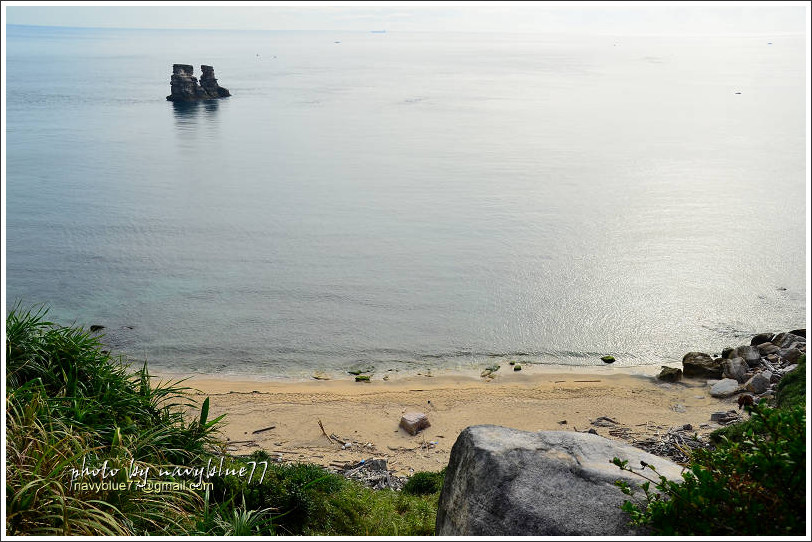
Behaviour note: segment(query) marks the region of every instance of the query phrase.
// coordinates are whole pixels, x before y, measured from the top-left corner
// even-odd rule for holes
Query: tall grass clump
[[[312,464],[282,465],[273,462],[266,452],[257,452],[248,458],[226,455],[215,437],[223,416],[209,420],[209,399],[198,405],[191,399],[183,382],[153,382],[146,365],[135,371],[105,351],[98,338],[81,328],[60,326],[48,321],[46,308],[23,310],[18,305],[7,316],[6,470],[7,482],[6,534],[14,535],[55,536],[62,535],[199,535],[210,536],[283,535],[433,535],[439,493],[435,477],[414,492],[376,491]],[[134,482],[125,469],[132,461],[154,473],[172,466],[200,467],[222,459],[233,469],[264,461],[268,468],[252,478],[226,475],[206,479],[213,484],[204,490],[185,489],[151,493],[126,482]],[[88,488],[74,483],[73,474],[84,465],[94,469],[106,464],[122,469],[107,481],[126,484],[115,488]],[[159,476],[159,481],[173,481],[172,476]]]
[[[132,373],[124,363],[103,351],[100,340],[81,328],[59,326],[47,320],[47,308],[22,310],[18,304],[7,316],[6,365],[7,506],[6,525],[7,534],[42,535],[95,535],[186,534],[193,525],[188,517],[202,506],[202,497],[189,490],[151,494],[137,489],[80,491],[72,487],[72,469],[100,467],[107,461],[110,466],[125,467],[133,460],[157,473],[158,466],[182,465],[200,461],[215,444],[214,433],[220,420],[207,421],[207,408],[202,409],[200,418],[187,422],[181,410],[196,406],[179,382],[151,385],[146,364]],[[127,482],[123,467],[110,482]]]

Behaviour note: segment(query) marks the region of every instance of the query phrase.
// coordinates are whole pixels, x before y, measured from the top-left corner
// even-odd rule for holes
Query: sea
[[[138,30],[6,26],[5,311],[46,306],[48,319],[61,325],[104,326],[99,337],[114,353],[158,371],[262,379],[304,379],[316,372],[339,375],[363,365],[377,373],[422,374],[475,370],[512,361],[528,365],[605,366],[599,357],[613,354],[618,368],[678,363],[687,351],[717,352],[747,342],[753,334],[806,326],[806,123],[808,116],[805,36],[633,36],[461,33]],[[211,66],[232,97],[181,105],[167,101],[174,63]]]

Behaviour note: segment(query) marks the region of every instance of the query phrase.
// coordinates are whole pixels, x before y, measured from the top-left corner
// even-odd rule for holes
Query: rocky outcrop
[[[636,469],[641,469],[641,462],[652,465],[662,474],[672,480],[680,479],[681,467],[675,463],[625,444],[588,433],[557,431],[528,432],[497,426],[484,425],[465,428],[453,446],[438,507],[436,534],[442,536],[503,536],[520,535],[549,536],[562,535],[616,536],[643,534],[628,526],[629,518],[620,508],[625,498],[614,482],[621,479],[637,487],[643,479],[621,470],[610,462],[615,457],[625,460]]]
[[[707,354],[699,352],[688,352],[683,358],[683,373],[685,377],[716,378],[721,378],[722,372],[721,360],[715,360]]]
[[[230,96],[230,92],[226,89],[218,85],[217,80],[214,76],[214,69],[210,66],[201,66],[202,74],[200,84],[193,74],[194,70],[193,65],[173,64],[173,73],[170,81],[171,89],[171,94],[165,99],[175,102],[188,102],[221,98]]]
[[[796,329],[792,331],[774,334],[764,333],[753,336],[749,345],[741,345],[737,347],[727,347],[722,350],[722,358],[713,359],[705,353],[692,352],[686,353],[683,359],[684,376],[690,378],[707,378],[711,386],[710,395],[715,397],[724,398],[747,392],[755,394],[749,398],[755,403],[775,396],[777,385],[783,376],[795,369],[800,358],[806,351],[805,329]],[[734,410],[731,416],[729,411],[718,423],[725,424],[739,419]]]
[[[762,333],[755,336],[751,339],[751,346],[758,346],[758,345],[766,342],[770,342],[771,338],[773,337],[773,333]]]
[[[744,388],[745,389],[756,394],[761,394],[770,389],[771,379],[772,375],[771,371],[768,370],[757,373],[745,383]]]
[[[746,362],[748,366],[753,367],[757,366],[761,359],[761,353],[757,347],[746,345],[742,345],[732,350],[727,356],[729,359],[740,358]]]
[[[661,380],[665,382],[676,382],[681,381],[683,373],[681,369],[666,366],[662,366],[661,372],[657,375],[657,379]]]
[[[735,394],[740,391],[740,387],[739,382],[735,379],[727,378],[714,383],[710,391],[710,395],[713,397],[717,397],[721,398],[728,397]]]
[[[725,378],[734,379],[743,384],[747,379],[747,375],[749,367],[745,361],[741,358],[735,357],[737,358],[727,359],[723,361],[722,366],[723,371],[721,375]]]
[[[214,75],[214,71],[213,66],[201,65],[201,70],[202,74],[200,80],[200,84],[204,91],[210,96],[218,98],[226,97],[230,96],[230,92],[226,89],[219,86],[217,80]]]

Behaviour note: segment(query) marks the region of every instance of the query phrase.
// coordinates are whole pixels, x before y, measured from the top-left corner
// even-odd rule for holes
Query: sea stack
[[[178,64],[173,64],[173,73],[170,81],[171,87],[171,94],[165,99],[175,102],[188,102],[221,98],[230,96],[228,89],[219,86],[215,77],[213,66],[201,65],[202,76],[199,84],[197,78],[193,76],[194,69],[192,65]]]

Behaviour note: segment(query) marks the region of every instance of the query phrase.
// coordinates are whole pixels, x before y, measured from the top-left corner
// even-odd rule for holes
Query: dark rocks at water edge
[[[722,360],[722,377],[734,379],[740,383],[744,383],[747,379],[747,375],[749,371],[749,366],[742,358],[736,357],[735,358]]]
[[[662,366],[662,371],[658,374],[657,378],[665,382],[677,382],[681,380],[683,375],[683,371],[678,368],[674,368],[666,366]]]
[[[634,447],[593,434],[568,431],[544,431],[535,433],[491,425],[466,427],[453,446],[438,507],[436,534],[442,536],[623,536],[643,533],[629,526],[629,517],[620,509],[625,497],[615,484],[615,480],[623,480],[636,488],[644,479],[621,470],[611,463],[614,456],[626,461],[635,469],[642,471],[642,464],[650,464],[670,480],[680,480],[681,467],[677,464]]]
[[[754,394],[756,400],[773,395],[776,385],[785,374],[795,369],[799,359],[806,349],[805,329],[798,329],[785,333],[761,333],[752,338],[749,345],[724,348],[720,358],[713,358],[707,354],[699,352],[690,352],[683,357],[683,371],[686,378],[706,378],[711,386],[710,395],[722,398],[748,392]]]
[[[202,74],[199,82],[193,74],[194,70],[193,65],[174,64],[172,77],[170,81],[171,87],[171,94],[165,99],[175,102],[189,102],[227,97],[231,95],[228,89],[219,86],[212,66],[201,65]]]
[[[722,377],[722,371],[720,361],[714,359],[707,354],[699,352],[688,352],[683,358],[683,373],[685,377],[718,378]]]

